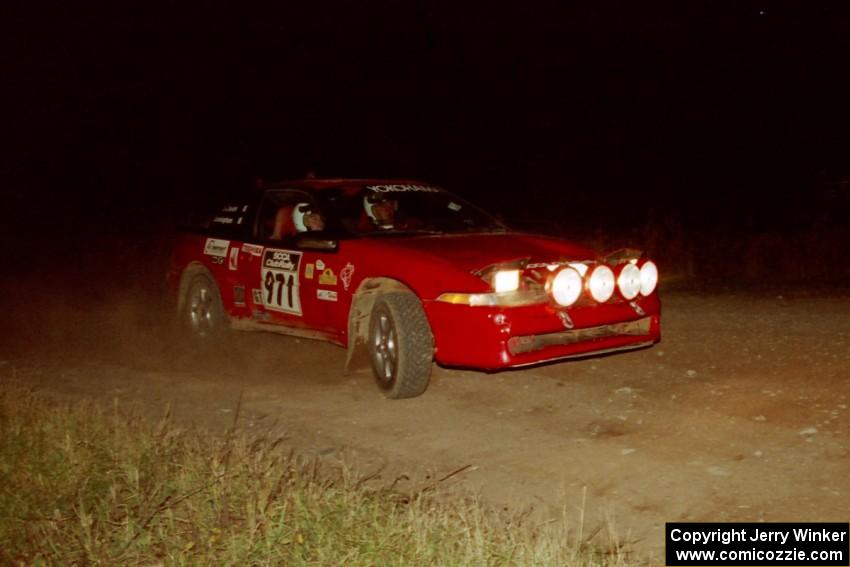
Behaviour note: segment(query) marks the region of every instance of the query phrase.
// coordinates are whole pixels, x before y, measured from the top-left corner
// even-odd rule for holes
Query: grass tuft
[[[565,521],[529,526],[523,518],[489,509],[473,498],[451,499],[440,496],[434,485],[410,494],[399,493],[392,485],[375,487],[376,480],[342,466],[331,466],[284,450],[278,438],[265,435],[251,437],[233,426],[223,438],[181,428],[173,423],[168,412],[157,424],[123,413],[117,402],[108,412],[90,403],[58,403],[19,386],[0,383],[0,564],[185,565],[569,565],[581,567],[626,566],[628,559],[617,544],[603,549],[589,547],[580,534],[568,532]]]

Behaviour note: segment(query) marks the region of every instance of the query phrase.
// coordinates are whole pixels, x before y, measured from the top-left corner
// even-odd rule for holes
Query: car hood
[[[561,260],[593,260],[597,255],[590,249],[567,241],[540,236],[510,232],[509,233],[487,234],[436,235],[405,237],[387,237],[381,239],[384,244],[396,249],[432,256],[449,263],[457,268],[467,272],[478,270],[494,264],[527,258],[532,262],[551,262]]]

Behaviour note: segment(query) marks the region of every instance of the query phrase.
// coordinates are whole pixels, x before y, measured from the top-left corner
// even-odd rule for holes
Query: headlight
[[[622,268],[618,277],[617,281],[620,292],[623,297],[628,300],[634,299],[641,290],[641,270],[631,263],[627,263]]]
[[[581,276],[574,268],[566,267],[558,272],[552,281],[551,291],[554,298],[560,305],[565,306],[572,305],[579,297],[581,293],[583,284]]]
[[[658,280],[658,270],[655,263],[651,261],[646,261],[640,269],[640,278],[641,282],[640,291],[641,295],[646,296],[650,295],[655,290]]]
[[[519,288],[520,278],[520,270],[500,270],[495,273],[493,283],[494,291],[498,293],[515,291]]]
[[[462,305],[477,306],[495,306],[499,305],[499,297],[494,293],[459,293],[449,292],[444,293],[437,297],[437,301],[446,303]]]
[[[613,271],[607,266],[603,265],[598,265],[592,272],[589,281],[589,287],[590,293],[594,300],[600,303],[608,301],[614,292],[615,286],[615,279]]]

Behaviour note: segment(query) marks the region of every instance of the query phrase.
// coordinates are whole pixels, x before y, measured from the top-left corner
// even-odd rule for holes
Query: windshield
[[[506,227],[494,217],[454,195],[434,186],[415,184],[387,184],[340,187],[321,191],[322,208],[340,229],[350,234],[361,235],[420,233],[459,233],[505,231]]]

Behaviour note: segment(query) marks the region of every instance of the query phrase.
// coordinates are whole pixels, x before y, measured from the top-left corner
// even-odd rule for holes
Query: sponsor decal
[[[235,247],[230,249],[228,260],[228,266],[229,270],[235,271],[238,267],[238,262],[239,248]]]
[[[431,186],[412,184],[390,184],[386,185],[369,185],[364,188],[377,192],[385,193],[388,192],[425,192],[434,193],[442,191],[438,188]]]
[[[253,256],[261,256],[263,251],[263,246],[246,243],[242,245],[242,251],[247,253]]]
[[[638,315],[642,316],[646,314],[645,312],[639,304],[635,301],[631,301],[629,304],[634,310]]]
[[[215,217],[214,217],[212,222],[214,223],[223,224],[231,224],[235,221],[232,217],[224,216],[217,216]]]
[[[336,291],[319,289],[317,292],[317,299],[325,301],[330,301],[334,302],[338,301],[338,294]]]
[[[224,257],[215,256],[211,258],[211,262],[215,264],[222,265],[224,264]]]
[[[252,289],[252,299],[254,304],[258,305],[262,305],[263,303],[263,294],[261,289]]]
[[[563,325],[566,329],[570,329],[574,328],[574,323],[570,316],[567,312],[563,311],[559,311],[557,314]]]
[[[222,212],[228,213],[230,212],[234,212],[238,211],[239,207],[235,205],[229,205],[224,207],[223,206]]]
[[[331,268],[326,268],[319,276],[319,285],[336,286],[337,284],[337,277]]]
[[[351,282],[355,269],[355,267],[349,261],[344,268],[340,272],[340,277],[342,281],[343,285],[345,291],[348,291],[351,284]]]
[[[311,279],[311,281],[314,277],[314,264],[310,263],[312,264],[306,264],[305,269],[305,279]]]
[[[263,284],[263,304],[267,309],[302,316],[302,311],[300,296],[299,267],[302,252],[276,249],[266,249],[264,253],[261,268],[261,280]]]
[[[321,271],[322,271],[325,269],[325,265],[323,261],[320,259],[318,259],[315,264],[317,269]]]
[[[207,238],[204,249],[204,254],[210,256],[223,258],[226,256],[230,241],[226,240],[211,238]]]
[[[234,286],[233,289],[234,305],[242,307],[246,306],[245,305],[245,288],[242,286]]]
[[[267,321],[271,319],[271,317],[269,313],[259,310],[252,310],[252,317],[256,320],[263,321]]]
[[[263,257],[263,268],[270,268],[288,271],[297,271],[299,261],[301,256],[300,252],[281,250],[267,249]]]

